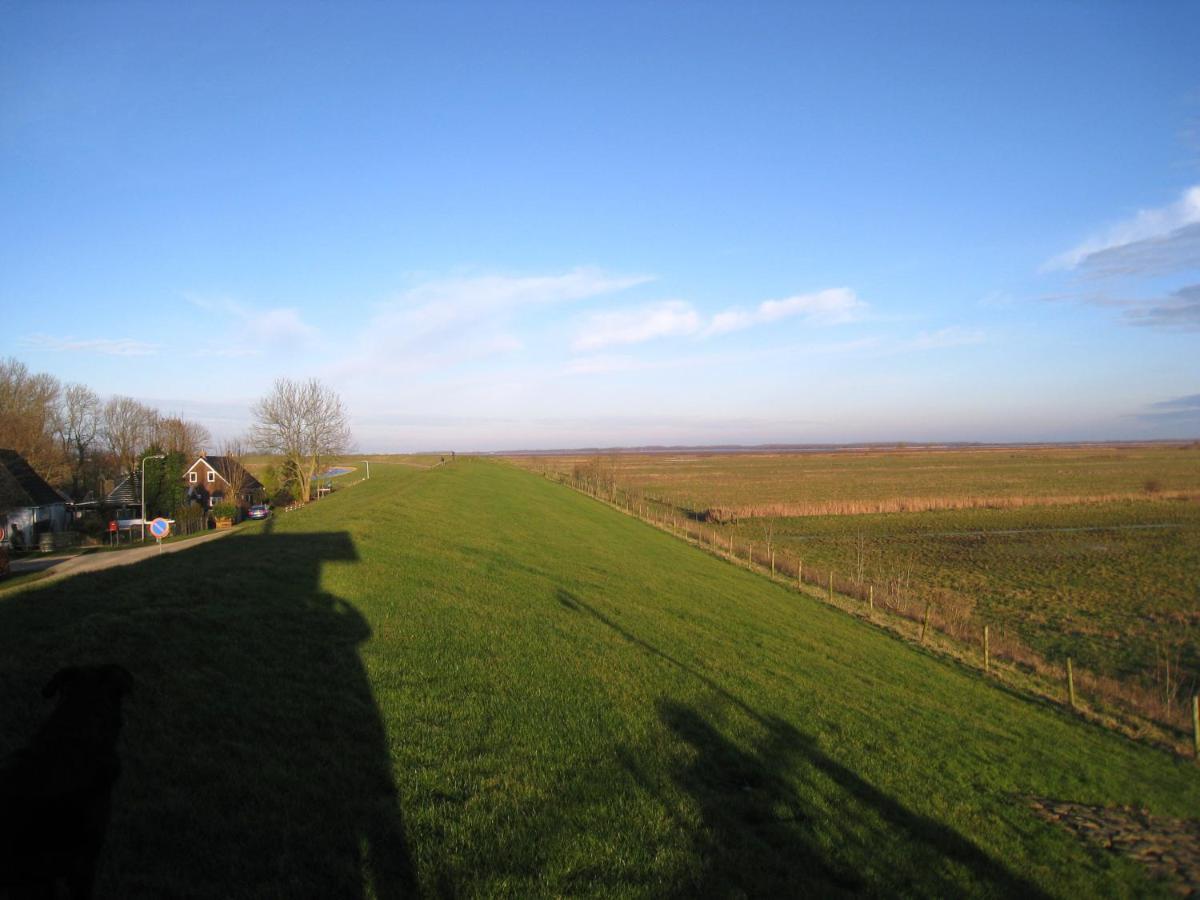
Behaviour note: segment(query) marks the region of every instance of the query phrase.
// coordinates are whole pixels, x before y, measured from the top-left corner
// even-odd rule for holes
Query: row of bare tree
[[[23,362],[11,358],[0,360],[0,447],[17,451],[45,479],[75,499],[102,490],[104,481],[134,474],[141,455],[150,447],[186,455],[198,453],[211,439],[207,428],[178,416],[165,415],[132,398],[117,395],[104,401],[85,384],[63,383],[49,373],[32,373]]]
[[[0,447],[18,451],[44,479],[78,500],[90,492],[100,495],[106,481],[135,474],[140,458],[150,449],[192,458],[205,450],[213,438],[205,427],[177,416],[166,415],[130,397],[114,396],[105,401],[84,384],[64,383],[48,373],[32,373],[22,361],[0,358]],[[349,450],[351,442],[347,413],[338,394],[314,379],[299,381],[279,379],[253,409],[254,424],[248,437],[226,441],[222,452],[240,462],[248,446],[282,457],[282,481],[290,485],[301,502],[310,500],[313,480],[326,460]]]

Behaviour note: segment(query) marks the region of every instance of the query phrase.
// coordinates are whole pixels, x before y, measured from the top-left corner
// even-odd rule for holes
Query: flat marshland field
[[[705,520],[715,538],[741,548],[770,546],[783,558],[885,590],[900,585],[911,595],[929,598],[999,632],[1013,634],[1049,660],[1061,663],[1068,657],[1095,673],[1134,680],[1155,690],[1170,690],[1179,716],[1200,675],[1200,446],[1152,446],[864,451],[802,453],[679,454],[536,457],[516,459],[523,467],[567,475],[577,468],[598,465],[622,489],[661,512]]]
[[[692,510],[725,509],[748,515],[814,514],[826,511],[871,512],[875,506],[902,503],[919,506],[922,499],[945,504],[1038,503],[1097,497],[1140,497],[1156,493],[1200,494],[1200,445],[923,450],[917,449],[773,453],[769,452],[717,453],[585,454],[514,457],[526,467],[564,472],[598,458],[614,470],[620,485],[641,490],[648,496]]]
[[[435,469],[373,463],[371,477],[302,509],[177,554],[0,594],[0,755],[23,743],[47,714],[39,690],[58,667],[75,663],[121,662],[137,680],[119,747],[124,764],[99,877],[101,897],[698,896],[1170,896],[1170,886],[1124,855],[1104,851],[1030,811],[1030,798],[1144,807],[1161,816],[1188,817],[1200,809],[1200,774],[1194,762],[1124,738],[1044,702],[1031,700],[800,593],[745,571],[576,492],[499,461],[461,460]]]

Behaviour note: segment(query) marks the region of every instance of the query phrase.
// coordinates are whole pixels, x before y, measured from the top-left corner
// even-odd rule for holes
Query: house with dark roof
[[[140,522],[141,510],[141,476],[139,472],[120,480],[111,491],[105,495],[102,505],[108,517],[114,517],[119,520],[127,520],[137,518]]]
[[[36,547],[40,533],[64,531],[70,520],[66,498],[46,482],[21,455],[12,450],[0,449],[0,526],[3,530],[2,540],[15,548]]]
[[[184,473],[184,479],[187,485],[189,501],[198,501],[209,508],[227,500],[243,509],[263,501],[266,492],[264,486],[233,457],[206,454],[198,458]]]

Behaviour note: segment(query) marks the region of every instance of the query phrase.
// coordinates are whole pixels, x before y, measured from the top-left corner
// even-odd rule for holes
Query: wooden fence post
[[[868,598],[869,606],[869,611],[873,612],[874,608],[873,599],[873,584],[869,586],[869,594]]]
[[[802,584],[802,579],[803,565],[802,558],[798,563],[798,583]]]
[[[770,553],[770,560],[771,576],[774,577],[775,575],[775,554],[773,550]]]
[[[833,582],[834,576],[832,568],[829,573],[828,598],[832,604],[833,598]]]
[[[920,634],[920,642],[924,643],[932,607],[932,603],[927,601],[922,623]]]
[[[983,646],[984,664],[985,672],[990,672],[990,657],[989,634],[989,626],[985,624],[983,628]]]
[[[1073,676],[1073,672],[1072,659],[1068,656],[1066,664],[1067,681],[1069,702],[1072,709],[1076,708],[1076,697]]]
[[[752,568],[753,564],[753,543],[751,540],[748,544],[748,568]]]

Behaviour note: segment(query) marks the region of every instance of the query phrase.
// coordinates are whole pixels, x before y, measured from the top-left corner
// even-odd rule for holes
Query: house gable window
[[[198,482],[198,474],[194,471],[189,472],[189,482],[193,484]]]
[[[210,469],[207,473],[207,482],[211,483],[215,482],[215,472]]]

